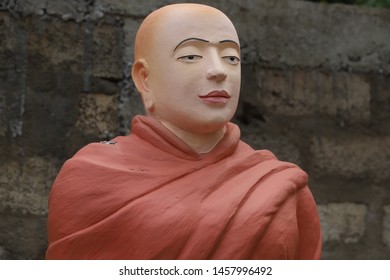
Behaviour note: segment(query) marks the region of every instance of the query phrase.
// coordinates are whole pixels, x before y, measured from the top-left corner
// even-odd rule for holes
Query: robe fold
[[[138,116],[132,120],[132,133],[128,136],[117,137],[110,143],[94,143],[86,146],[64,164],[52,187],[49,200],[48,233],[49,245],[46,254],[46,259],[319,259],[321,254],[321,232],[316,205],[308,186],[307,174],[294,164],[280,161],[268,150],[256,151],[240,140],[240,130],[235,124],[227,123],[224,137],[210,153],[200,155],[152,117]]]

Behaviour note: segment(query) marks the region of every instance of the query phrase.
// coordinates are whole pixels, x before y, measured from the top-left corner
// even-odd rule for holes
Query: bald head
[[[217,9],[209,6],[200,4],[183,3],[181,4],[174,4],[165,6],[153,12],[146,17],[142,23],[137,33],[135,41],[134,54],[135,61],[141,58],[147,58],[151,53],[151,47],[161,43],[157,40],[169,40],[172,35],[179,35],[180,31],[185,30],[185,37],[191,32],[191,26],[197,24],[197,20],[194,21],[194,16],[200,15],[223,18],[230,27],[238,41],[238,38],[235,29],[229,18],[223,13]]]

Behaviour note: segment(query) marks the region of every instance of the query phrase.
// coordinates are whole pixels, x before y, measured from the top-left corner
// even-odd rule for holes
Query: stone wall
[[[224,11],[236,25],[242,45],[242,95],[235,121],[240,125],[243,139],[258,149],[271,149],[280,159],[299,163],[310,175],[310,185],[319,207],[324,239],[323,259],[390,259],[390,28],[390,11],[360,7],[318,4],[294,0],[244,1],[213,0],[209,1],[190,1],[210,4]],[[130,76],[134,35],[143,18],[152,10],[174,1],[124,1],[92,0],[86,1],[0,0],[0,259],[43,259],[47,243],[46,234],[47,197],[52,183],[63,162],[87,143],[111,138],[116,135],[129,133],[130,118],[143,112],[139,96],[136,92]]]

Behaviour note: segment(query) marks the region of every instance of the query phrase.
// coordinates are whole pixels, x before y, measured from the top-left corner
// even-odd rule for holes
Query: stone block
[[[128,62],[134,62],[134,46],[136,34],[140,26],[142,21],[130,18],[124,20],[124,24],[123,28],[124,34],[124,49],[123,56],[125,61]],[[131,73],[130,71],[129,74]]]
[[[318,174],[327,175],[333,174],[342,176],[346,178],[370,178],[375,181],[382,181],[389,177],[389,172],[388,164],[390,156],[390,136],[379,137],[364,135],[354,135],[349,133],[348,135],[336,135],[333,137],[316,136],[312,137],[310,150],[312,163],[315,169]]]
[[[123,69],[124,63],[122,59],[122,51],[124,47],[122,39],[122,29],[118,26],[113,26],[105,24],[101,25],[98,25],[94,28],[93,33],[93,46],[87,46],[87,51],[93,52],[92,62],[93,60],[92,69],[92,76],[110,79],[115,79],[119,80],[123,78]]]
[[[242,140],[248,144],[253,148],[257,150],[265,149],[269,150],[275,154],[279,160],[292,162],[300,165],[302,164],[302,160],[299,148],[294,142],[292,134],[282,130],[276,130],[274,131],[269,129],[264,125],[256,125],[255,123],[251,123],[251,125],[240,125],[241,135]]]
[[[78,116],[79,92],[83,90],[82,80],[82,76],[74,73],[70,70],[66,72],[65,69],[58,69],[52,65],[50,67],[46,66],[31,66],[28,73],[27,80],[27,89],[25,93],[23,117],[23,129],[19,143],[23,145],[23,152],[26,157],[45,156],[52,156],[57,158],[61,158],[65,157],[64,145],[71,140],[66,138],[69,136],[69,131],[73,129]]]
[[[333,241],[347,243],[356,243],[360,241],[364,234],[366,227],[367,206],[362,204],[346,203],[332,203],[324,205],[318,205],[318,210],[320,218],[320,222],[322,227],[323,239],[324,242],[329,242]]]
[[[69,1],[49,1],[45,2],[46,13],[50,15],[61,15],[62,20],[67,20],[74,19],[77,21],[81,21],[85,16],[88,12],[90,7],[89,6],[91,1],[68,0]]]
[[[7,50],[11,50],[15,47],[16,43],[16,39],[14,31],[16,23],[13,21],[7,13],[0,11],[0,41],[2,42],[0,45],[0,57],[1,59],[5,58],[5,53],[3,53]],[[3,63],[1,66],[0,64],[0,69],[1,69],[6,66]]]
[[[118,118],[118,96],[113,95],[95,94],[82,94],[81,96],[79,108],[79,117],[76,123],[76,127],[85,134],[90,134],[95,135],[100,139],[108,139],[113,137],[117,135],[119,123]]]
[[[22,135],[23,131],[23,115],[25,108],[25,98],[26,94],[25,89],[26,84],[24,78],[25,73],[17,71],[16,73],[11,70],[6,72],[4,77],[0,77],[0,136],[5,136],[8,130],[13,139],[14,138]],[[23,65],[20,66],[24,69]]]
[[[41,62],[42,66],[48,63],[55,65],[66,64],[72,63],[75,71],[81,72],[83,67],[84,43],[85,35],[84,26],[73,22],[67,22],[53,18],[49,18],[44,21],[34,17],[32,18],[26,18],[26,24],[29,32],[28,41],[28,51],[31,56],[39,56],[43,58]]]
[[[376,75],[373,79],[373,84],[371,108],[373,116],[379,119],[383,119],[385,120],[390,118],[390,80],[388,76],[382,75]],[[389,62],[390,64],[390,59]]]
[[[342,72],[333,74],[333,83],[330,84],[333,86],[333,96],[328,100],[319,100],[322,104],[326,104],[326,110],[342,119],[344,122],[351,123],[356,123],[361,121],[368,122],[370,118],[370,89],[371,91],[370,83],[366,76],[357,74]],[[319,84],[319,88],[325,87],[329,80],[326,80]],[[322,95],[326,95],[326,93],[322,93]]]
[[[24,108],[24,104],[26,65],[27,52],[25,47],[27,34],[22,26],[21,21],[17,21],[11,17],[0,11],[0,97],[0,137],[5,136],[8,129],[13,137],[19,136],[22,132],[22,116]]]
[[[58,172],[58,161],[53,159],[48,159],[37,157],[33,158],[27,158],[21,163],[17,161],[10,161],[5,163],[1,163],[0,168],[1,171],[0,176],[0,211],[11,210],[12,213],[17,213],[41,215],[47,214],[48,194],[52,184]]]
[[[330,116],[349,123],[366,122],[370,119],[370,84],[365,76],[351,73],[328,73],[317,71],[302,71],[298,70],[294,71],[273,69],[265,69],[260,71],[260,76],[262,87],[259,98],[261,107],[270,114],[284,116],[306,116],[321,115]]]
[[[253,109],[263,110],[260,106],[256,106],[259,104],[259,97],[262,96],[258,93],[263,89],[263,86],[261,76],[262,70],[254,64],[245,64],[243,63],[241,67],[241,83],[240,100],[239,98],[240,103],[246,103],[251,105]],[[278,86],[275,81],[273,85],[274,89]]]
[[[5,97],[0,88],[0,137],[5,137],[7,129],[6,114],[6,104]]]
[[[7,260],[9,258],[8,253],[4,247],[2,246],[0,246],[0,260]]]
[[[20,215],[0,212],[1,217],[0,222],[0,243],[5,247],[8,259],[24,260],[35,259],[43,259],[47,246],[46,217],[39,217],[31,215]]]
[[[382,235],[383,239],[383,243],[388,247],[390,247],[390,205],[387,205],[383,207],[384,214],[383,223],[383,233]]]

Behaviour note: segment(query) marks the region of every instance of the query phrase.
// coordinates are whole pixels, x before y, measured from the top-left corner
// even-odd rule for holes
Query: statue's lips
[[[206,103],[215,103],[224,104],[228,102],[228,100],[232,97],[224,90],[220,91],[213,91],[205,95],[198,96]]]

